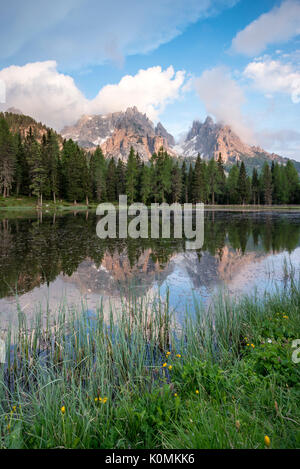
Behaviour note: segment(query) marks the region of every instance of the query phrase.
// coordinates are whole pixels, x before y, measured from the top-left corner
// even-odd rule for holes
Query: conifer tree
[[[0,193],[2,192],[4,198],[9,197],[12,187],[15,173],[16,153],[15,141],[10,131],[7,123],[4,118],[0,118]]]
[[[215,205],[215,196],[218,191],[218,172],[217,165],[214,158],[213,158],[209,160],[208,167],[207,166],[208,183],[209,191],[212,205]]]
[[[120,195],[125,195],[126,191],[126,167],[123,162],[119,158],[116,171],[117,189],[117,200],[118,200]]]
[[[238,186],[239,202],[244,205],[247,201],[248,190],[247,183],[247,176],[244,161],[242,161],[239,172]]]
[[[181,168],[182,178],[182,188],[181,203],[183,204],[188,202],[188,176],[187,172],[186,163],[184,160]]]
[[[105,159],[101,148],[97,147],[96,151],[91,155],[90,164],[90,168],[92,188],[93,196],[97,202],[105,202],[107,194],[106,193],[106,173],[107,171]]]
[[[217,164],[217,176],[218,180],[217,199],[217,203],[221,203],[220,204],[225,202],[224,197],[225,199],[225,193],[226,179],[224,167],[221,153],[220,152],[218,157]]]
[[[133,147],[131,147],[127,163],[126,178],[126,194],[128,199],[128,203],[131,204],[135,201],[136,196],[137,192],[137,162],[135,154]]]
[[[28,195],[30,191],[29,186],[30,182],[29,181],[29,168],[25,150],[21,137],[20,132],[16,137],[16,164],[15,179],[14,184],[16,195],[19,196],[19,194]]]
[[[117,189],[116,191],[117,177],[116,166],[114,158],[111,158],[109,161],[107,171],[107,197],[109,202],[115,202],[117,198]]]
[[[30,174],[31,182],[30,187],[32,194],[38,198],[38,203],[41,207],[43,204],[43,196],[47,191],[48,184],[47,173],[43,158],[42,151],[41,147],[35,139],[31,145],[30,162],[29,160],[30,168]]]
[[[258,204],[259,202],[259,181],[258,174],[256,168],[253,169],[251,186],[252,194],[252,200],[254,205]]]
[[[147,205],[150,202],[151,198],[151,170],[149,166],[145,165],[143,165],[141,177],[141,202]]]
[[[193,189],[194,171],[192,165],[192,163],[190,163],[188,175],[188,187],[187,191],[188,195],[188,202],[191,203],[193,202]]]
[[[239,200],[238,188],[239,174],[239,169],[237,165],[233,165],[230,169],[228,177],[226,183],[227,203],[232,204],[237,204]]]
[[[288,200],[290,204],[299,203],[299,193],[300,189],[299,176],[295,167],[292,162],[289,160],[288,161],[285,168],[285,173],[287,182],[288,190]]]
[[[173,167],[172,170],[172,187],[171,185],[172,193],[172,202],[179,203],[181,199],[182,191],[182,175],[177,162]]]
[[[272,205],[272,176],[269,164],[266,162],[263,167],[262,178],[264,200],[265,205]]]
[[[54,203],[56,203],[56,198],[59,192],[59,181],[60,177],[59,173],[60,165],[60,153],[58,141],[56,134],[52,130],[48,130],[45,144],[46,146],[45,150],[46,156],[46,165],[48,173],[49,191],[53,198]]]
[[[63,181],[65,196],[67,200],[74,202],[74,204],[84,199],[85,195],[83,188],[83,179],[86,161],[85,160],[85,156],[76,143],[71,140],[67,140],[69,141],[64,142],[62,158]]]

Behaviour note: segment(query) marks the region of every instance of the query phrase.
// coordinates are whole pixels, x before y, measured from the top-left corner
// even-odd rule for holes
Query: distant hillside
[[[6,113],[0,113],[0,117],[4,117],[7,122],[12,133],[16,134],[20,133],[22,139],[25,139],[31,127],[34,136],[40,143],[44,134],[45,135],[49,129],[45,124],[39,123],[31,117],[23,114],[18,110],[10,108]],[[60,143],[62,144],[63,138],[52,129],[51,129],[58,137]]]

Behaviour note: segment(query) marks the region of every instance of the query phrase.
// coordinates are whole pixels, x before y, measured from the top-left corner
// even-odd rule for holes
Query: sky
[[[59,131],[66,125],[72,124],[83,114],[103,114],[125,110],[134,105],[156,123],[160,121],[177,139],[183,138],[195,119],[204,120],[208,114],[217,121],[231,126],[245,142],[300,161],[300,0],[150,0],[51,0],[12,0],[8,2],[0,1],[0,110],[14,107]]]

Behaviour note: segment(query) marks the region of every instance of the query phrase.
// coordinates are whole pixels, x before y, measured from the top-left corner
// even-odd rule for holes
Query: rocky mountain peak
[[[107,157],[121,158],[123,160],[127,160],[131,146],[138,152],[144,161],[148,161],[151,157],[153,153],[158,151],[162,146],[171,154],[175,155],[171,147],[175,143],[173,138],[160,123],[155,128],[151,120],[134,106],[128,109],[124,112],[118,112],[104,115],[82,116],[74,126],[65,127],[61,132],[64,138],[71,138],[85,148],[92,150],[100,146]]]
[[[163,137],[167,142],[170,147],[174,146],[175,144],[175,140],[173,136],[169,133],[167,131],[161,123],[162,122],[159,122],[156,127],[155,130],[155,135]]]

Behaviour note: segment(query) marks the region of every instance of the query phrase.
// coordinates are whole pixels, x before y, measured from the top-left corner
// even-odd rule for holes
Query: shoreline
[[[92,202],[87,205],[84,203],[73,204],[65,201],[61,201],[55,205],[52,201],[45,201],[42,207],[38,206],[35,199],[27,198],[17,198],[3,199],[1,196],[0,201],[0,216],[5,212],[17,212],[52,214],[57,212],[82,211],[95,211],[99,203]],[[205,211],[243,212],[255,212],[278,211],[283,211],[296,212],[300,211],[300,205],[234,205],[231,204],[227,205],[205,205],[204,207]],[[117,202],[116,205],[116,209],[118,209]],[[147,206],[147,208],[151,208],[151,206]]]

